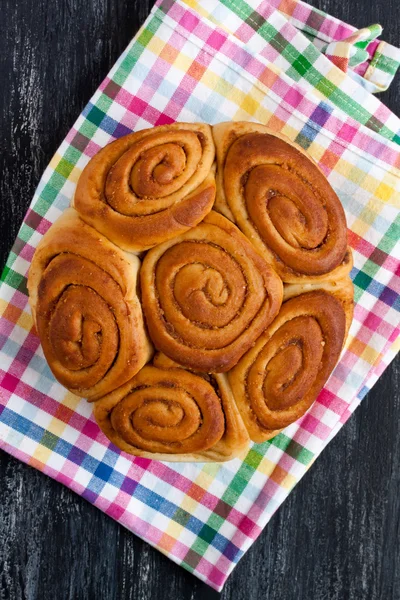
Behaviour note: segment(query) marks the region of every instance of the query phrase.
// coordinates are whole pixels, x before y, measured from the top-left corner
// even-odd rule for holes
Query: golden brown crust
[[[244,236],[232,223],[213,210],[201,224],[184,234],[149,251],[144,260],[141,272],[141,284],[143,308],[151,337],[157,348],[184,366],[204,372],[227,372],[254,342],[276,315],[280,307],[282,295],[282,283],[273,269],[269,267]]]
[[[178,123],[132,133],[103,148],[86,166],[78,182],[73,209],[67,210],[45,235],[34,256],[28,278],[31,309],[46,357],[56,378],[71,391],[94,402],[94,417],[107,437],[126,453],[166,461],[226,461],[246,453],[251,439],[257,443],[269,439],[307,412],[336,364],[353,318],[353,288],[349,275],[353,264],[343,209],[321,170],[300,146],[260,124],[239,122],[214,125]],[[142,306],[151,338],[159,352],[148,366],[153,350],[144,326]],[[141,268],[139,258],[120,249],[138,253],[149,249]],[[218,169],[215,174],[215,149]]]
[[[202,453],[202,459],[221,461],[230,460],[234,458],[242,456],[248,451],[249,443],[249,436],[243,422],[235,402],[226,374],[208,374],[191,371],[207,380],[217,390],[220,397],[225,418],[225,429],[220,441],[214,446],[207,451],[206,455]],[[160,368],[167,369],[175,369],[179,368],[184,369],[183,367],[162,353],[156,353],[153,360],[153,365]]]
[[[251,439],[256,442],[262,442],[275,436],[281,430],[305,414],[315,400],[339,359],[346,333],[346,316],[343,303],[334,295],[322,289],[318,289],[292,298],[284,302],[278,316],[237,365],[228,375],[230,384],[240,412]]]
[[[333,276],[326,280],[322,277],[309,278],[305,281],[299,280],[295,283],[284,284],[283,297],[284,302],[289,299],[311,291],[321,289],[335,296],[341,302],[346,318],[345,340],[347,339],[350,327],[353,319],[354,303],[354,289],[352,281],[349,275],[353,265],[353,256],[351,248],[348,247],[344,262],[332,272]]]
[[[108,438],[125,452],[135,455],[160,460],[185,462],[192,461],[229,460],[244,452],[248,448],[249,439],[230,393],[229,386],[225,389],[223,381],[221,387],[214,381],[209,381],[203,376],[189,372],[167,358],[156,355],[153,366],[146,366],[130,381],[95,404],[94,415],[97,422]]]
[[[311,291],[319,290],[323,290],[335,296],[341,303],[345,314],[346,322],[344,341],[346,341],[353,318],[354,304],[354,287],[351,279],[348,275],[335,281],[330,281],[324,282],[320,281],[304,284],[288,284],[284,285],[284,302],[292,298]]]
[[[84,220],[123,249],[131,251],[142,251],[181,234],[197,224],[211,210],[215,197],[215,181],[213,165],[215,151],[210,126],[203,124],[175,123],[130,134],[119,139],[100,150],[90,161],[80,176],[74,198],[74,206]]]
[[[33,315],[45,356],[54,375],[68,390],[93,401],[114,389],[134,375],[151,357],[152,348],[145,331],[141,307],[136,292],[137,279],[140,262],[136,256],[126,254],[81,220],[75,210],[70,207],[57,221],[43,237],[34,255],[28,277],[29,299]]]
[[[218,174],[217,179],[218,186],[215,208],[234,221],[268,262],[272,265],[284,281],[293,281],[297,278],[321,276],[330,277],[329,273],[339,266],[345,257],[347,242],[347,233],[344,211],[338,198],[319,168],[301,148],[260,124],[239,122],[235,123],[224,123],[214,126],[213,132],[217,153]]]
[[[328,273],[323,275],[304,275],[289,273],[289,271],[285,277],[285,284],[302,285],[308,286],[308,284],[317,285],[324,283],[333,283],[339,280],[342,280],[348,277],[353,266],[353,259],[351,247],[348,247],[342,262],[338,266]]]

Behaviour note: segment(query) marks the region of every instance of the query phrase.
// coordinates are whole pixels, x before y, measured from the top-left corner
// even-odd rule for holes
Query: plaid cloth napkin
[[[360,84],[362,70],[350,51],[345,68],[359,75],[353,79],[319,51],[327,47],[331,57],[335,43],[354,34],[354,29],[304,4],[293,1],[159,0],[147,21],[91,99],[46,169],[8,260],[0,290],[0,446],[14,456],[57,479],[219,591],[232,569],[321,451],[342,426],[394,356],[399,345],[399,274],[400,121]],[[340,362],[310,412],[271,441],[252,447],[245,459],[221,464],[172,464],[131,457],[114,447],[104,436],[91,416],[92,406],[68,392],[55,381],[47,365],[33,327],[27,302],[26,275],[34,250],[44,233],[70,203],[79,175],[91,156],[110,141],[134,130],[179,120],[215,123],[229,119],[257,120],[283,133],[307,149],[327,175],[345,207],[354,255],[355,315],[346,347]],[[399,52],[377,41],[378,58],[365,46],[361,59],[387,75],[385,86],[394,72]]]

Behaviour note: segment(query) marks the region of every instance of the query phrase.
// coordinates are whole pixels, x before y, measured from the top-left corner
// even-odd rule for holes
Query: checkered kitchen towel
[[[359,83],[364,73],[381,65],[387,84],[399,59],[398,50],[375,43],[382,57],[376,57],[366,44],[361,57],[365,64],[353,79],[319,51],[328,48],[331,56],[336,42],[353,34],[355,30],[294,0],[262,2],[255,0],[159,0],[146,22],[83,111],[44,174],[9,257],[0,290],[0,444],[3,449],[66,485],[219,591],[232,569],[319,453],[334,436],[395,355],[399,322],[399,271],[400,121]],[[79,175],[91,156],[110,141],[134,130],[179,120],[215,123],[228,120],[257,120],[283,133],[307,149],[323,169],[345,206],[354,255],[355,317],[342,359],[310,412],[271,441],[252,447],[245,459],[221,464],[172,464],[130,457],[109,443],[91,417],[92,406],[69,393],[53,379],[34,332],[27,302],[26,275],[34,250],[43,234],[69,204]],[[352,52],[344,69],[356,71],[351,59]]]

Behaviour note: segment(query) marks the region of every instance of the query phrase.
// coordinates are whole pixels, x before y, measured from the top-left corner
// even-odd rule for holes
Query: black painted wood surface
[[[400,600],[400,369],[398,360],[386,372],[358,410],[308,472],[234,571],[222,595],[223,600]],[[74,120],[151,9],[152,0],[1,0],[0,5],[0,199],[0,267],[3,265],[42,172]],[[218,598],[216,593],[59,483],[1,452],[0,457],[0,598],[12,600],[94,599],[193,600]],[[400,44],[400,4],[398,0],[313,0],[316,6],[360,27],[379,21],[384,27],[384,39],[396,45]],[[400,76],[381,99],[399,115]]]

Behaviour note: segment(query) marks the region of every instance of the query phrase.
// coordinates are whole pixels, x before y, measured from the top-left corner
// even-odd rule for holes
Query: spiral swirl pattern
[[[316,290],[291,299],[284,303],[278,316],[253,347],[229,374],[229,380],[242,417],[253,441],[260,442],[274,436],[280,430],[296,420],[306,412],[318,395],[338,360],[344,340],[346,325],[345,312],[341,303],[335,296],[323,290]]]
[[[125,451],[132,453],[190,454],[207,450],[216,444],[222,437],[225,427],[225,421],[220,399],[211,385],[203,378],[182,369],[162,369],[152,366],[146,366],[129,382],[101,400],[94,406],[94,414],[98,423],[109,439]]]
[[[74,210],[70,208],[45,236],[33,259],[28,282],[33,313],[45,356],[54,375],[63,385],[76,394],[94,400],[104,395],[128,379],[139,370],[150,356],[150,345],[146,338],[141,310],[135,291],[135,282],[139,265],[138,259],[133,257],[128,260],[121,251],[80,220]]]
[[[72,392],[94,402],[94,417],[107,437],[121,449],[133,455],[172,461],[229,460],[247,451],[250,437],[255,443],[267,440],[303,415],[313,403],[336,364],[352,320],[353,288],[349,275],[352,265],[343,207],[324,176],[302,149],[260,124],[239,122],[214,125],[177,123],[132,133],[106,146],[91,159],[80,176],[73,203],[43,237],[35,253],[28,276],[29,303],[47,362],[58,381]],[[149,365],[153,355],[152,342],[159,351]]]
[[[221,404],[224,415],[224,432],[221,438],[216,444],[206,451],[202,451],[196,458],[196,460],[213,460],[221,462],[240,456],[248,450],[249,442],[249,436],[242,420],[234,399],[226,374],[223,373],[215,374],[193,372],[207,381],[214,389],[218,396],[221,400]],[[156,353],[153,359],[153,366],[163,369],[178,369],[183,370],[183,367],[162,353]]]
[[[141,273],[142,301],[147,323],[151,337],[157,348],[178,363],[198,371],[211,372],[223,372],[229,370],[239,359],[276,315],[282,301],[282,283],[276,274],[253,249],[247,240],[234,225],[217,213],[212,212],[195,228],[185,234],[150,251],[145,257]]]
[[[134,251],[142,251],[182,233],[197,224],[211,210],[215,195],[215,185],[213,165],[215,151],[210,126],[202,124],[188,124],[180,123],[142,131],[128,135],[108,145],[92,158],[82,173],[75,194],[74,205],[83,219],[123,249]]]
[[[327,274],[340,265],[345,256],[347,244],[347,232],[344,212],[339,200],[323,174],[304,152],[271,133],[261,125],[238,123],[218,125],[213,129],[216,142],[222,189],[218,194],[223,194],[235,221],[239,227],[254,244],[268,262],[273,265],[284,281],[290,281],[295,276],[317,276]]]

